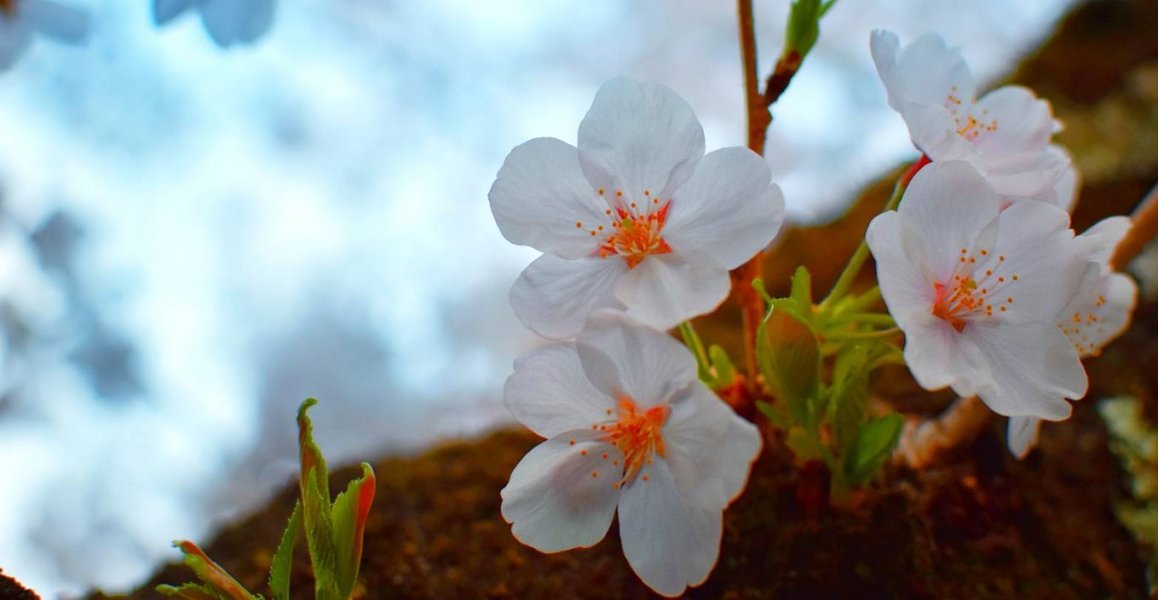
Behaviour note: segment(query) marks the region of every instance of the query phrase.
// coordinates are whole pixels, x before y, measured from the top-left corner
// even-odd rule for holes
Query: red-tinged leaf
[[[300,483],[303,499],[306,495],[306,486],[310,471],[316,470],[318,474],[316,480],[320,494],[328,503],[330,496],[328,486],[328,471],[324,457],[315,442],[312,433],[312,423],[307,414],[309,408],[317,404],[317,399],[309,398],[302,403],[299,409],[297,418],[299,429],[299,443],[301,459]]]
[[[196,544],[190,541],[180,541],[173,544],[184,553],[184,561],[203,582],[230,600],[253,600],[257,598],[247,590],[221,567],[207,556]]]
[[[339,494],[333,505],[333,519],[336,550],[338,554],[338,587],[342,597],[348,597],[356,585],[361,558],[365,525],[373,502],[375,490],[375,477],[370,464],[362,463],[363,477],[351,482],[345,491]]]

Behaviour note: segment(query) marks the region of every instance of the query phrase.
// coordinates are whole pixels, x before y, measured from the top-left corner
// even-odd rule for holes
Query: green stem
[[[826,322],[827,326],[838,326],[852,324],[860,324],[893,327],[896,325],[894,318],[890,315],[885,313],[847,313]]]
[[[845,295],[848,291],[869,255],[869,250],[866,242],[863,238],[860,244],[843,271],[829,294],[821,304],[822,309],[831,306]],[[883,209],[881,213],[896,209],[910,180],[922,167],[930,162],[927,157],[923,156],[907,169],[898,180],[891,196]]]
[[[892,327],[888,329],[864,332],[834,333],[825,335],[825,341],[846,341],[861,340],[886,339],[902,333],[902,330],[897,327]]]
[[[701,380],[707,381],[711,378],[710,363],[706,352],[702,342],[690,321],[684,321],[679,326],[679,330],[686,346],[691,350],[697,361],[699,369],[699,376]]]

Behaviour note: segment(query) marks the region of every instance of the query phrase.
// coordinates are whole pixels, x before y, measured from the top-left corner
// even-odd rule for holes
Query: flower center
[[[1014,301],[1013,294],[1007,290],[1008,286],[1020,279],[1017,274],[1008,275],[1000,273],[1005,261],[1005,256],[990,257],[989,252],[983,248],[975,255],[970,255],[967,249],[961,249],[958,268],[949,282],[934,281],[934,299],[931,311],[933,315],[948,322],[958,332],[963,331],[968,321],[992,317],[995,311],[1003,314]],[[982,268],[976,268],[978,258],[982,259]]]
[[[629,269],[633,268],[649,255],[671,253],[671,248],[662,237],[661,233],[665,222],[669,204],[665,204],[660,210],[646,214],[638,215],[622,209],[618,210],[619,220],[612,223],[613,230],[598,251],[600,256],[604,258],[615,255],[623,256]]]
[[[623,478],[612,485],[617,488],[634,481],[644,466],[652,464],[654,455],[664,456],[665,452],[662,434],[662,427],[670,411],[666,405],[660,405],[641,411],[630,397],[624,396],[619,399],[618,408],[618,421],[599,427],[608,442],[617,447],[623,455]],[[645,482],[649,478],[645,473],[642,478]]]
[[[953,116],[957,134],[969,141],[976,143],[985,133],[997,131],[998,127],[998,120],[983,121],[988,115],[988,109],[982,109],[980,119],[973,114],[972,110],[975,106],[975,102],[971,100],[968,106],[964,105],[960,97],[956,96],[957,86],[951,86],[951,92],[947,97],[945,105]]]

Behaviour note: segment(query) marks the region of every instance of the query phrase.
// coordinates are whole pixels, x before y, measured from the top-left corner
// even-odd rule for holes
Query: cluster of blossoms
[[[76,44],[83,42],[89,33],[89,14],[80,8],[50,0],[0,0],[0,71],[8,69],[31,44],[33,34],[42,34],[62,42]],[[205,28],[211,39],[220,47],[226,48],[232,45],[252,43],[265,34],[273,20],[275,0],[153,0],[152,7],[154,22],[158,25],[164,25],[183,13],[195,8],[199,11]]]
[[[705,580],[716,562],[722,530],[722,510],[740,493],[762,444],[757,428],[737,415],[699,380],[693,354],[661,330],[715,309],[730,292],[729,273],[771,242],[782,222],[784,201],[763,158],[744,148],[726,148],[704,155],[703,129],[689,106],[668,88],[621,78],[604,84],[579,128],[577,148],[556,139],[536,138],[512,150],[488,195],[496,221],[507,240],[544,251],[513,284],[510,301],[519,318],[540,335],[562,341],[536,349],[518,361],[505,389],[506,404],[520,421],[546,439],[518,464],[502,494],[502,514],[519,540],[546,553],[589,546],[603,538],[617,510],[624,554],[637,575],[656,592],[673,596]]]
[[[1080,399],[1088,383],[1080,359],[1094,354],[1126,328],[1138,291],[1131,278],[1111,271],[1109,257],[1131,224],[1125,216],[1106,219],[1077,237],[1069,227],[1077,177],[1067,153],[1049,140],[1058,127],[1047,103],[1023,88],[1008,85],[975,100],[972,76],[960,54],[934,35],[925,35],[902,50],[895,35],[877,30],[870,47],[893,108],[903,116],[915,145],[933,162],[914,177],[897,211],[884,213],[873,220],[865,237],[877,262],[879,284],[888,309],[906,335],[905,360],[917,381],[928,390],[949,387],[962,396],[977,396],[996,413],[1010,417],[1008,439],[1011,452],[1021,457],[1035,444],[1040,420],[1063,420],[1071,414],[1069,399]]]

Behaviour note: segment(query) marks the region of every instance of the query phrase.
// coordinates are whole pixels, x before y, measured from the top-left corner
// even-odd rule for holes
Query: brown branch
[[[923,467],[935,461],[945,450],[962,445],[977,438],[989,421],[992,413],[977,396],[956,399],[939,417],[932,419],[915,419],[907,422],[893,454],[896,461],[915,469]]]
[[[1124,269],[1129,263],[1141,253],[1147,244],[1158,236],[1158,183],[1149,192],[1134,211],[1132,218],[1132,226],[1116,248],[1110,262],[1111,267],[1117,271]]]
[[[786,89],[800,66],[802,58],[795,52],[790,52],[779,60],[772,74],[767,81],[764,92],[760,93],[752,0],[737,0],[740,47],[744,77],[748,129],[747,134],[747,147],[763,157],[768,129],[772,121],[770,106],[775,103]],[[744,334],[745,364],[748,375],[749,390],[753,396],[757,390],[756,333],[765,311],[763,298],[752,288],[752,282],[763,274],[763,251],[759,251],[744,264],[732,272],[732,287],[735,298],[740,307]]]

